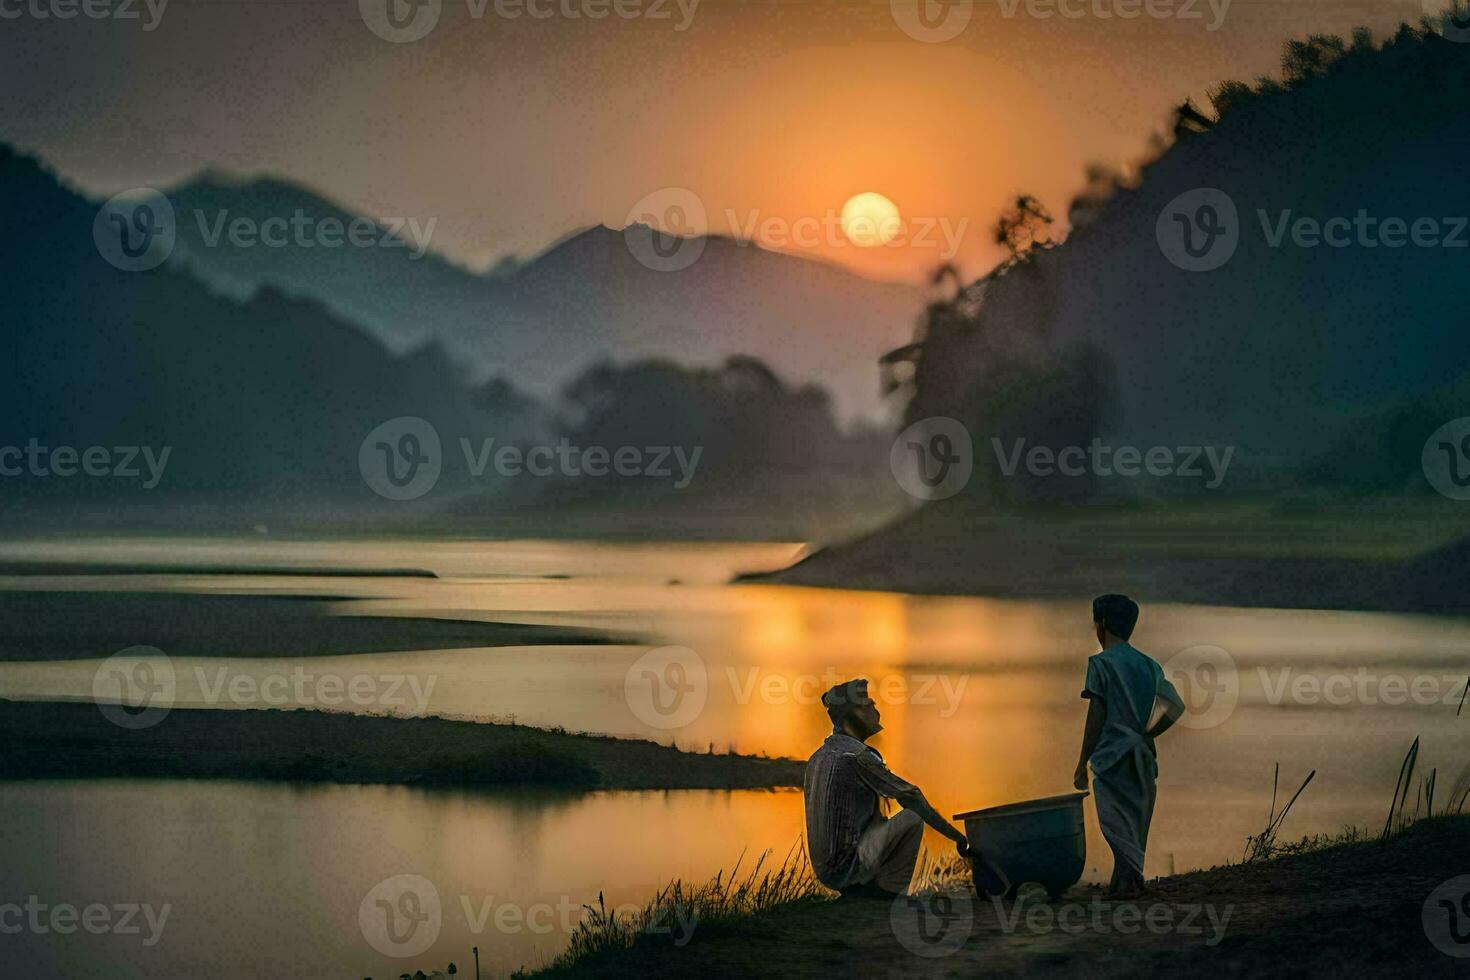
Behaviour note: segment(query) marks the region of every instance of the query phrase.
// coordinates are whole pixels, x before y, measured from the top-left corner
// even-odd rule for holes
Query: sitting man
[[[815,875],[822,884],[847,896],[894,897],[906,892],[917,861],[925,822],[955,843],[962,857],[970,856],[966,837],[933,809],[919,789],[890,771],[877,751],[863,743],[882,729],[877,705],[868,697],[866,679],[857,679],[833,686],[821,699],[833,724],[833,731],[806,764],[804,788],[808,848]],[[894,799],[904,808],[890,818],[883,814],[882,799]]]

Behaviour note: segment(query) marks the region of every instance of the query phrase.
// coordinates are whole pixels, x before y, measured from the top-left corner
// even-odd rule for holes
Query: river
[[[1074,602],[1026,602],[727,584],[733,572],[778,567],[800,553],[800,545],[116,538],[3,543],[0,560],[426,568],[439,578],[186,574],[3,578],[0,588],[154,589],[342,595],[342,611],[447,616],[601,627],[648,639],[643,645],[515,647],[276,660],[174,657],[178,704],[241,708],[308,704],[341,710],[442,715],[644,737],[689,748],[806,757],[829,729],[817,696],[835,680],[868,675],[886,727],[873,743],[946,813],[1068,791],[1085,707],[1079,696],[1087,656],[1095,650],[1086,596]],[[7,784],[0,791],[0,929],[8,973],[19,976],[178,977],[387,977],[455,962],[467,977],[477,945],[485,978],[555,957],[585,902],[639,903],[672,877],[701,880],[770,849],[778,861],[802,834],[800,792],[476,792],[235,782],[98,780]],[[1382,824],[1404,751],[1422,736],[1421,767],[1438,766],[1446,788],[1470,756],[1456,705],[1470,668],[1470,624],[1458,619],[1397,615],[1150,605],[1146,598],[1135,644],[1168,665],[1195,715],[1160,741],[1160,796],[1148,856],[1151,875],[1238,859],[1246,836],[1265,825],[1275,762],[1287,796],[1312,768],[1318,774],[1282,828],[1288,837]],[[370,924],[382,882],[421,877],[439,900],[415,943],[389,944]],[[88,697],[98,660],[0,664],[0,697]],[[1089,810],[1088,879],[1105,879],[1111,863]]]

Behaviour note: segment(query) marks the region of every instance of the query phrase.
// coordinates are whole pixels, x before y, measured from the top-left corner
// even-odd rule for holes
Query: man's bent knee
[[[908,809],[902,809],[890,819],[896,832],[905,836],[916,834],[922,836],[924,823],[922,818],[916,811]]]
[[[875,873],[875,880],[879,887],[894,893],[906,892],[921,850],[924,822],[917,812],[905,809],[888,819],[884,827],[886,840],[881,855],[877,856],[872,869]]]

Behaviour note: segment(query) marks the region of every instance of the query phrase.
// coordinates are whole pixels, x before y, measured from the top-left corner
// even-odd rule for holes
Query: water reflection
[[[468,965],[471,946],[479,946],[486,977],[545,962],[564,948],[568,929],[601,891],[610,906],[639,903],[672,877],[703,879],[768,847],[785,853],[802,810],[799,792],[596,793],[577,797],[547,793],[443,793],[388,787],[308,787],[220,782],[95,781],[24,784],[8,788],[0,800],[0,887],[5,901],[86,904],[169,906],[157,942],[145,946],[146,935],[37,934],[29,931],[5,937],[7,975],[84,977],[217,976],[385,977],[429,966]],[[437,938],[423,953],[403,960],[373,950],[359,922],[360,904],[378,883],[402,875],[419,875],[432,884],[440,901]]]
[[[739,570],[782,563],[796,546],[364,542],[255,546],[196,541],[189,553],[198,560],[418,566],[438,570],[444,579],[137,576],[129,586],[356,595],[343,611],[437,614],[628,629],[695,650],[703,671],[705,707],[677,730],[648,724],[629,706],[625,674],[648,647],[548,647],[414,652],[282,661],[177,658],[179,704],[253,705],[209,700],[208,688],[220,669],[256,680],[296,668],[336,675],[399,673],[433,684],[429,712],[651,738],[689,748],[806,757],[829,730],[817,698],[835,680],[866,674],[887,726],[874,743],[946,813],[1068,790],[1084,714],[1079,687],[1093,643],[1088,602],[1014,602],[721,584]],[[261,956],[268,975],[391,975],[356,927],[357,903],[376,882],[395,874],[421,874],[452,896],[536,903],[640,900],[673,875],[706,878],[746,851],[790,847],[802,829],[799,793],[713,793],[475,796],[347,787],[304,790],[270,785],[94,783],[6,788],[3,853],[8,895],[39,889],[87,896],[142,887],[180,898],[167,973],[217,974],[218,956]],[[1416,735],[1425,740],[1422,761],[1452,778],[1470,756],[1451,703],[1304,702],[1280,696],[1284,684],[1357,672],[1439,678],[1447,689],[1470,670],[1465,622],[1429,617],[1149,605],[1145,607],[1135,643],[1161,660],[1205,644],[1225,649],[1238,669],[1235,707],[1214,728],[1178,728],[1161,742],[1160,798],[1146,870],[1154,875],[1239,857],[1245,835],[1264,825],[1274,762],[1292,785],[1314,767],[1319,775],[1292,812],[1286,834],[1326,832],[1382,819],[1403,753]],[[561,932],[478,933],[457,902],[446,902],[444,932],[425,963],[463,959],[476,936],[484,958],[504,969],[547,958],[565,941]],[[96,663],[0,664],[0,696],[87,696]],[[70,946],[32,950],[54,972],[83,975],[113,954],[115,937],[92,937]],[[72,550],[135,560],[174,553],[170,543],[136,541]],[[1105,878],[1107,853],[1089,813],[1089,879]],[[68,580],[72,587],[117,588],[115,579]],[[34,546],[10,543],[0,553],[12,559]]]

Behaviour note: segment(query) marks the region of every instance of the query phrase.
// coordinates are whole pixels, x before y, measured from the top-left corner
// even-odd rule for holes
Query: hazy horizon
[[[482,270],[509,256],[525,259],[588,227],[623,228],[650,194],[674,187],[698,200],[705,218],[679,211],[671,231],[725,233],[772,249],[831,259],[874,279],[917,282],[947,259],[978,277],[1001,257],[989,234],[995,217],[1017,192],[1034,193],[1063,221],[1089,161],[1125,167],[1141,157],[1183,97],[1204,101],[1211,84],[1275,72],[1284,40],[1318,30],[1344,34],[1361,23],[1381,34],[1424,13],[1419,4],[1190,0],[1159,7],[1193,14],[1116,19],[1112,0],[1068,0],[1061,16],[1049,0],[937,6],[930,13],[963,16],[959,34],[936,44],[915,39],[899,26],[904,2],[805,5],[645,0],[652,17],[496,16],[497,7],[426,0],[441,11],[432,31],[413,43],[388,43],[368,28],[363,4],[289,2],[265,6],[157,0],[131,20],[10,18],[0,43],[12,96],[0,109],[0,138],[44,159],[63,179],[94,195],[175,183],[207,170],[287,180],[369,216],[435,218],[434,250],[469,269]],[[865,190],[893,199],[913,240],[864,250],[832,229],[845,199]],[[92,83],[67,87],[18,84],[59,71]],[[575,15],[585,4],[557,0]]]

